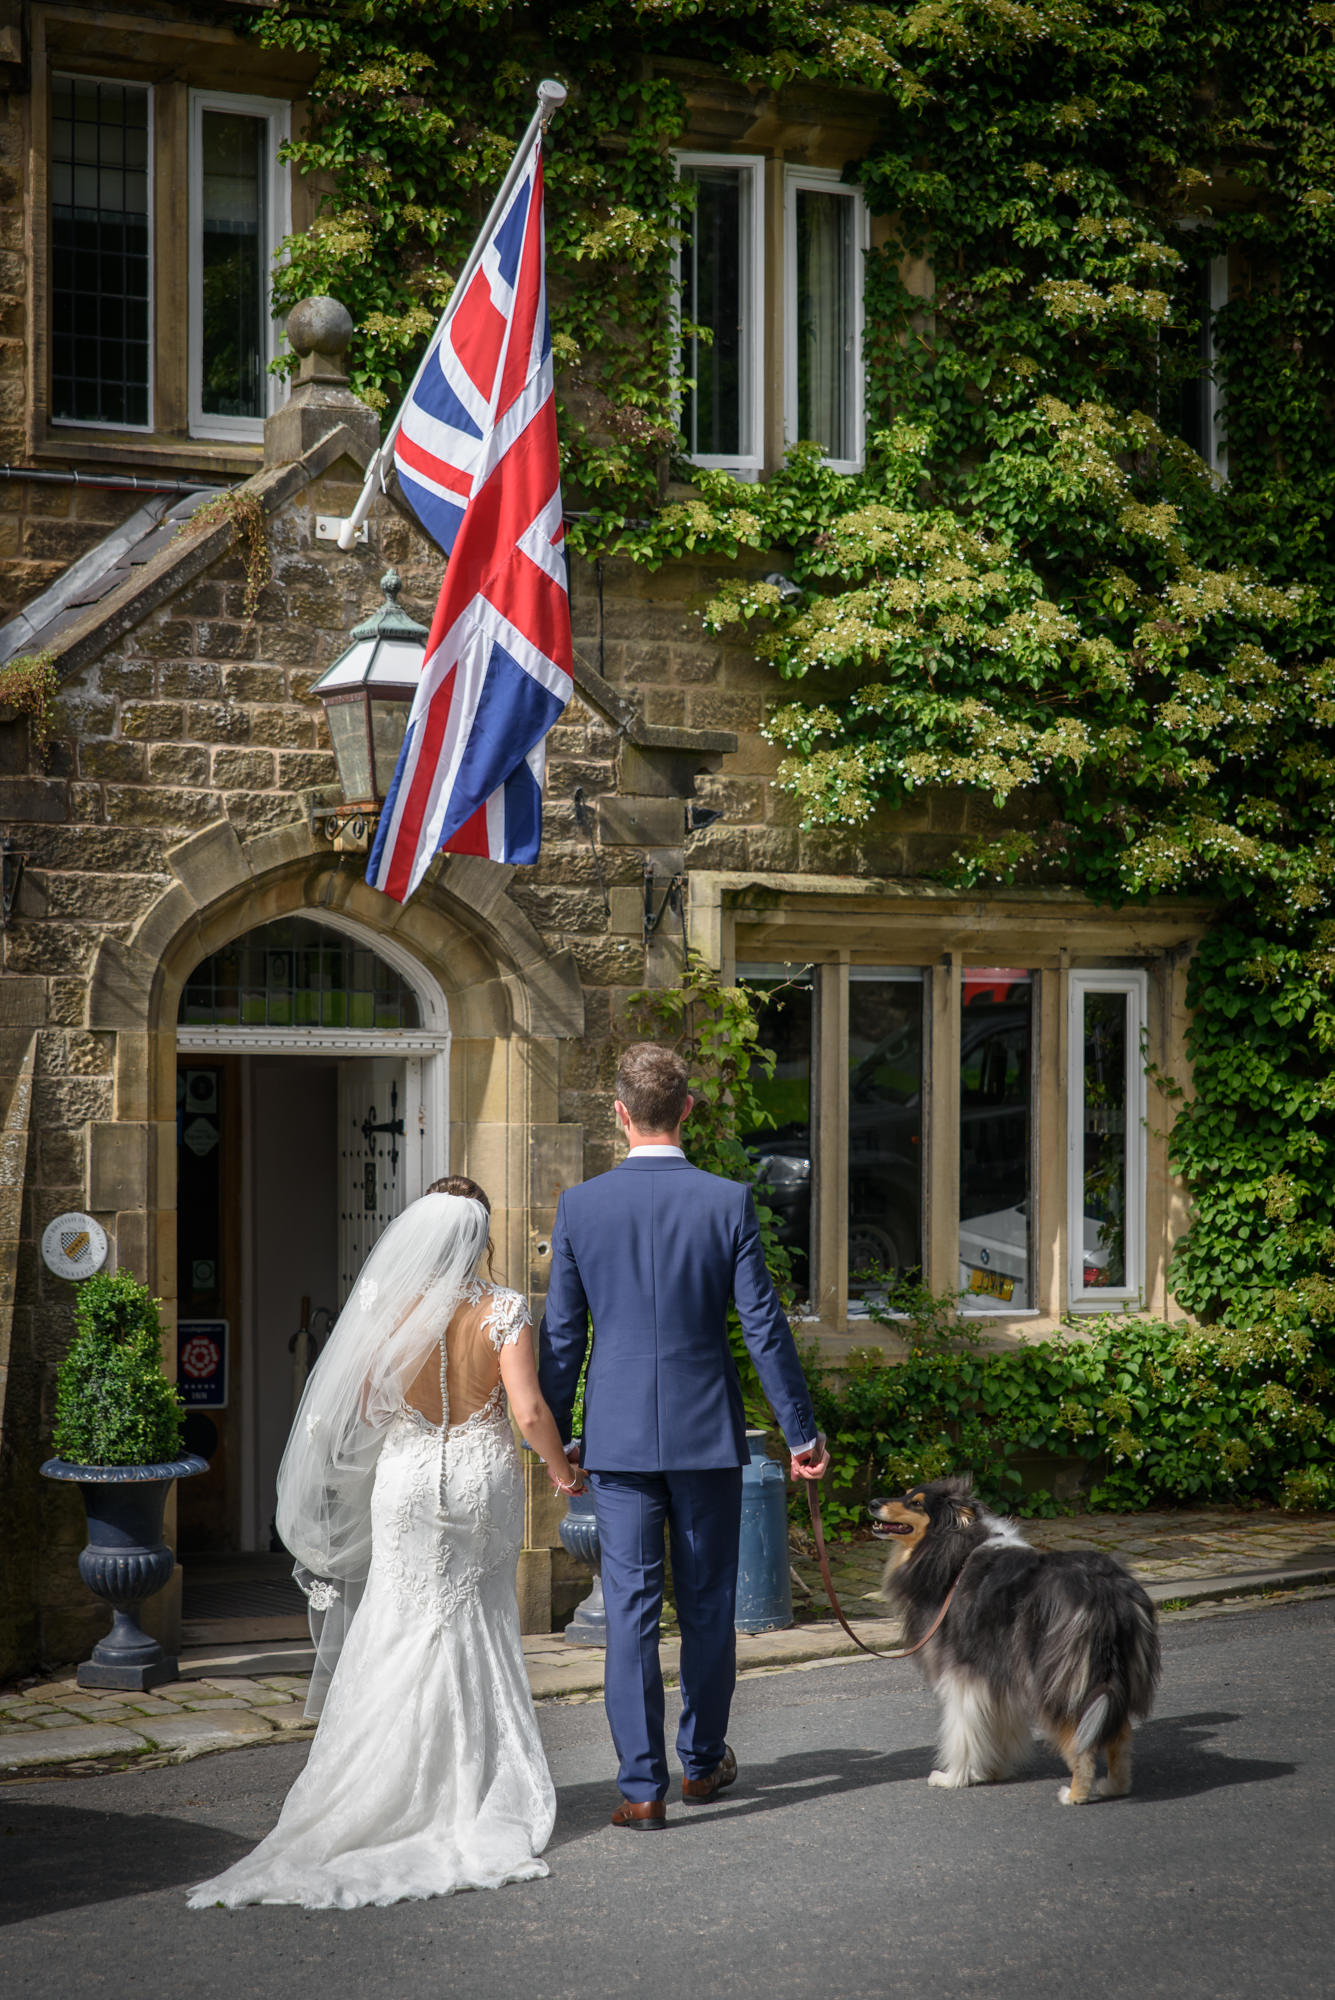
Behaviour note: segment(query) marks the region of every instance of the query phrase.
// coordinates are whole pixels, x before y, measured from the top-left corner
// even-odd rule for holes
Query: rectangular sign
[[[177,1332],[177,1384],[186,1409],[224,1409],[227,1405],[227,1364],[229,1321],[193,1319],[179,1321]]]

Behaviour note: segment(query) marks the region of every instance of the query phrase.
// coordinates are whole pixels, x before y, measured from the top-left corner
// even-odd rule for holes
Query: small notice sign
[[[68,1212],[53,1219],[43,1232],[41,1247],[46,1266],[58,1275],[74,1280],[83,1279],[98,1272],[106,1261],[108,1244],[105,1232],[93,1216],[79,1212]]]
[[[188,1409],[224,1409],[227,1405],[227,1371],[229,1323],[225,1320],[185,1320],[178,1323],[177,1383],[183,1401]]]

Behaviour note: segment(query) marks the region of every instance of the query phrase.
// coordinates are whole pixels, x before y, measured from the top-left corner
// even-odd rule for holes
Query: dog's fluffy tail
[[[1084,1753],[1100,1745],[1104,1738],[1112,1697],[1112,1690],[1105,1686],[1091,1691],[1078,1721],[1074,1742],[1076,1753]]]

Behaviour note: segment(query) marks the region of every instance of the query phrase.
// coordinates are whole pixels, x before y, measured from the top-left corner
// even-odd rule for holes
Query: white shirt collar
[[[680,1146],[664,1143],[643,1143],[629,1148],[627,1157],[675,1157],[684,1158],[684,1151]]]

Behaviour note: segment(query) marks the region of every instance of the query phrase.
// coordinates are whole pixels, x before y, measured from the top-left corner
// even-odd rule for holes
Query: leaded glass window
[[[58,74],[52,84],[51,202],[52,307],[52,416],[58,420],[122,426],[147,426],[150,420],[149,91],[147,87]]]
[[[372,950],[338,931],[307,917],[288,917],[260,927],[206,958],[187,979],[178,1014],[179,1025],[272,1028],[300,1027],[375,1030],[418,1029],[421,1025],[419,1001],[407,981]]]

